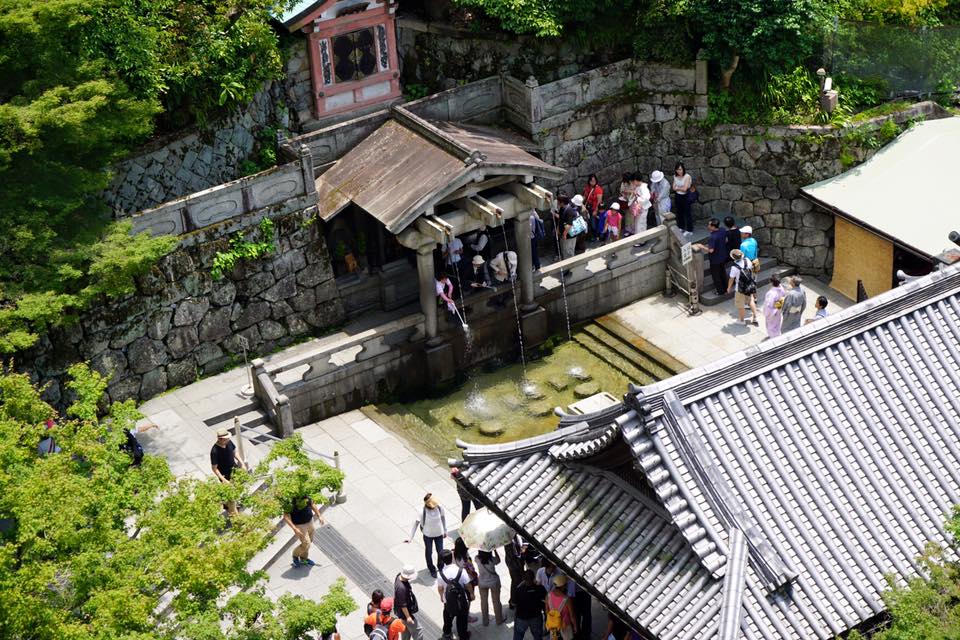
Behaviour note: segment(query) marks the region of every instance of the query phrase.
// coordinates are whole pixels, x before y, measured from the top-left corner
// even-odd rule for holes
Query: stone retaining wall
[[[63,382],[66,369],[74,362],[88,360],[96,371],[113,375],[108,390],[111,401],[133,398],[143,401],[164,391],[242,363],[243,340],[250,355],[268,353],[342,323],[344,314],[320,225],[314,221],[315,208],[293,200],[287,207],[273,210],[277,240],[275,253],[259,260],[243,262],[219,281],[209,275],[216,252],[229,249],[229,237],[239,229],[254,229],[263,213],[226,223],[185,236],[179,248],[161,260],[146,276],[139,278],[136,293],[86,312],[76,324],[42,337],[40,344],[17,359],[18,368],[31,371],[40,383],[50,383],[43,396],[53,404],[67,404]]]

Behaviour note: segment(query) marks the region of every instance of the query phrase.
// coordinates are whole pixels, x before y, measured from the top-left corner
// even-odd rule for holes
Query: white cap
[[[751,234],[752,236],[753,231],[752,227],[748,225],[740,228],[740,232],[746,234]]]
[[[579,194],[576,194],[571,200],[572,204],[579,207],[579,206],[583,206],[584,202],[583,196]]]
[[[656,170],[651,173],[651,183],[657,183],[663,180],[664,176],[663,172],[659,170]]]
[[[615,202],[609,207],[613,210],[617,210],[618,211],[620,210],[620,206],[619,203]]]

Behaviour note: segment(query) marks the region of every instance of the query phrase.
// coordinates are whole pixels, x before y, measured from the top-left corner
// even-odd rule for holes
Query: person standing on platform
[[[798,276],[791,276],[788,280],[790,287],[787,291],[784,300],[782,308],[782,313],[781,332],[785,333],[789,331],[800,327],[802,314],[805,310],[806,304],[806,295],[802,287],[802,279]]]
[[[394,605],[395,613],[404,621],[405,629],[403,633],[403,640],[423,640],[424,636],[422,627],[417,617],[419,610],[417,599],[410,581],[416,577],[416,572],[413,566],[409,565],[403,567],[401,572],[395,577],[394,586]]]
[[[410,534],[404,542],[409,543],[412,539],[418,527],[422,533],[424,540],[426,565],[432,577],[436,578],[438,569],[433,560],[433,549],[436,549],[438,562],[444,551],[443,542],[448,530],[445,519],[445,512],[430,492],[423,497],[423,509],[413,524]]]

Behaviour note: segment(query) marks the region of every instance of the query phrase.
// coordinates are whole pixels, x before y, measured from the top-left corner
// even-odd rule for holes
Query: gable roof
[[[837,176],[803,187],[800,191],[809,198],[838,214],[921,255],[934,259],[949,248],[948,233],[956,227],[957,215],[949,215],[948,210],[956,210],[950,199],[944,200],[944,194],[954,178],[955,168],[960,161],[960,117],[948,117],[916,123],[864,163]]]
[[[960,267],[951,267],[716,363],[628,393],[615,415],[592,416],[530,441],[483,447],[464,444],[463,482],[606,603],[649,636],[661,639],[706,637],[810,639],[831,637],[871,620],[885,610],[881,598],[888,573],[901,582],[917,574],[916,558],[927,541],[945,544],[944,522],[960,493]],[[621,445],[629,445],[638,489],[609,496],[615,489],[594,479],[609,473],[602,468]],[[552,524],[557,519],[584,523],[574,530]],[[642,589],[620,587],[636,583],[635,574],[645,576]],[[644,537],[652,522],[660,524],[660,534]]]
[[[427,121],[400,107],[392,107],[392,118],[341,158],[316,180],[321,219],[328,221],[352,202],[376,218],[393,234],[398,234],[443,198],[469,183],[497,176],[530,176],[556,179],[564,175],[564,170],[545,163],[490,129],[455,123]]]

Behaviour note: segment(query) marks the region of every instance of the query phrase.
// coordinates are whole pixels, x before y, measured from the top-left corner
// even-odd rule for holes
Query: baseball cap
[[[746,234],[752,234],[753,230],[751,226],[747,225],[740,228],[740,232]]]
[[[584,204],[584,200],[582,195],[578,194],[571,199],[571,202],[576,206],[581,206]]]
[[[381,601],[380,606],[380,610],[383,612],[388,612],[392,611],[394,602],[393,598],[387,597]]]

